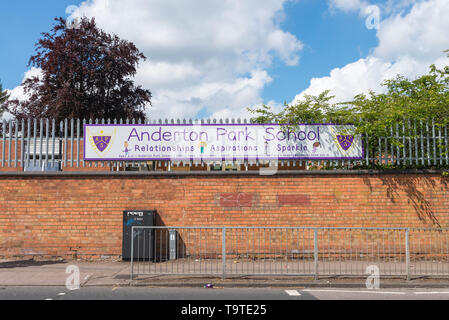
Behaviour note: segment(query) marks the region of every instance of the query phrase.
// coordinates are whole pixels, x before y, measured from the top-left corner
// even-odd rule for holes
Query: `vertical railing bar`
[[[142,230],[144,234],[144,229],[138,229],[137,236],[137,270],[138,276],[140,273],[140,267],[141,263],[140,259],[141,257],[141,253],[140,246]],[[142,257],[142,261],[144,258],[145,257]]]
[[[40,125],[39,140],[39,167],[41,171],[42,169],[42,158],[43,152],[42,154],[43,142],[43,120],[41,117],[40,121]]]
[[[169,244],[170,238],[169,229],[163,229],[162,228],[161,233],[165,232],[165,253],[165,259],[167,266],[170,261],[170,257]],[[175,265],[173,264],[169,264],[171,265],[171,269],[170,273],[172,274],[174,273]]]
[[[394,143],[393,143],[395,139],[394,140],[393,125],[391,125],[390,128],[390,146],[389,164],[392,165],[393,165],[394,159]]]
[[[145,261],[146,255],[146,231],[149,229],[145,228],[143,230],[142,228],[143,236],[143,244],[142,248],[143,262],[143,269],[142,273],[145,274],[145,269],[146,265]],[[148,258],[149,260],[149,255]]]
[[[18,139],[19,123],[17,119],[15,121],[15,132],[14,137],[15,135],[14,142],[15,140],[14,145],[15,154],[14,157],[14,167],[17,168],[18,166]]]
[[[80,165],[80,120],[81,119],[77,118],[77,151],[76,165],[79,169]]]
[[[437,165],[437,161],[436,144],[436,140],[435,127],[434,118],[432,118],[432,131],[433,149],[433,162],[435,166]]]
[[[382,165],[382,152],[381,139],[379,136],[378,141],[378,159],[379,165]]]
[[[328,254],[327,256],[328,258],[326,262],[327,262],[325,266],[327,266],[328,270],[328,274],[332,274],[331,269],[331,259],[332,259],[331,255],[331,251],[330,236],[331,230],[329,229],[327,229],[327,246]]]
[[[34,144],[33,149],[33,167],[37,166],[36,165],[36,161],[37,145],[36,135],[37,137],[37,119],[34,119],[33,124],[34,124],[33,133],[33,140]]]
[[[226,227],[223,227],[222,232],[222,279],[225,279],[226,277]]]
[[[370,135],[366,134],[366,138],[365,151],[365,156],[366,166],[369,166],[370,162],[369,164],[369,136]]]
[[[5,167],[5,163],[6,151],[5,153],[6,147],[6,121],[7,120],[3,119],[2,132],[3,137],[2,138],[2,167]]]
[[[22,169],[24,169],[25,165],[24,166],[24,161],[25,151],[24,144],[25,126],[25,122],[23,118],[21,121],[21,142],[20,146],[21,154],[21,161],[20,161]]]
[[[30,164],[30,156],[31,148],[30,144],[31,132],[31,120],[32,119],[28,118],[27,124],[27,155],[26,153],[27,159],[27,165],[29,168]]]
[[[423,127],[423,123],[421,119],[420,122],[420,129],[419,127],[420,132],[421,150],[421,163],[424,167],[425,162],[424,157],[425,152],[424,151],[424,144]]]
[[[263,253],[263,258],[262,262],[263,266],[263,273],[267,272],[266,271],[265,269],[266,265],[266,261],[267,257],[265,247],[266,240],[265,237],[265,228],[262,229],[263,233],[263,244],[264,248]]]
[[[387,265],[385,247],[385,233],[389,231],[387,231],[383,230],[385,231],[382,233],[382,248],[383,260],[383,264],[382,268],[383,270],[387,268],[384,267]]]
[[[446,158],[446,165],[448,165],[449,163],[449,136],[447,134],[447,123],[444,127],[445,148]]]
[[[245,229],[242,229],[241,232],[242,232],[242,236],[241,240],[242,246],[245,242]],[[240,274],[244,274],[244,270],[245,271],[243,267],[244,265],[243,260],[242,262],[242,268],[241,272],[243,272]],[[246,249],[245,253],[247,257],[248,254],[248,251]],[[242,259],[244,260],[246,259]],[[243,254],[242,255],[243,257]]]
[[[418,144],[418,139],[417,122],[415,118],[414,121],[414,137],[415,155],[415,164],[418,165],[419,165],[419,161]]]
[[[48,162],[49,156],[49,144],[50,136],[49,138],[50,132],[49,124],[49,120],[50,119],[46,118],[45,127],[46,127],[45,132],[46,130],[46,146],[45,159],[45,163],[44,165],[48,167],[49,161]]]
[[[427,151],[427,163],[430,167],[431,163],[430,146],[430,137],[429,122],[430,121],[426,120],[426,133]]]
[[[86,162],[84,160],[85,156],[84,158],[84,148],[85,150],[84,146],[86,142],[86,136],[84,131],[86,130],[84,129],[86,124],[87,124],[86,120],[84,117],[82,124],[82,139],[81,139],[83,143],[83,157],[81,159],[82,164],[83,168],[86,166]]]
[[[51,155],[52,167],[54,167],[55,157],[55,119],[52,119],[52,151]]]
[[[256,241],[255,236],[256,234],[255,229],[251,229],[253,238],[251,244],[252,242],[252,250],[254,257],[253,259],[254,263],[252,263],[252,272],[254,275],[255,269],[255,262],[257,258],[256,253]]]
[[[11,167],[12,163],[11,161],[12,159],[12,120],[9,120],[8,123],[8,133],[9,131],[8,138],[8,167]]]
[[[400,150],[399,142],[400,138],[399,126],[398,123],[396,123],[395,128],[395,137],[397,145],[396,148],[396,165],[401,165]]]
[[[70,157],[70,165],[73,169],[74,161],[74,157],[73,153],[74,149],[74,118],[70,119],[70,150],[71,148]]]
[[[67,147],[68,129],[68,119],[65,119],[64,122],[64,157],[63,164],[64,162],[64,167],[67,167]]]
[[[101,167],[104,167],[105,165],[105,161],[100,161]],[[106,119],[102,118],[101,124],[105,124],[105,120]],[[134,120],[133,123],[134,125]]]
[[[131,281],[133,280],[134,270],[134,226],[132,226],[131,231],[131,276],[130,274]]]
[[[403,149],[403,164],[406,165],[407,165],[406,152],[406,145],[405,124],[405,120],[403,120],[402,125],[402,133]]]
[[[407,123],[407,133],[409,145],[409,165],[412,166],[413,164],[413,153],[412,140],[410,134],[411,136],[411,125],[410,118],[408,118]]]
[[[202,266],[202,250],[201,252],[202,244],[202,228],[199,228],[199,270],[201,274]],[[232,250],[232,245],[231,248]]]
[[[440,125],[438,128],[438,142],[439,148],[438,146],[438,151],[439,157],[438,155],[439,161],[440,166],[444,165],[443,164],[443,153],[442,149],[443,147],[442,132],[442,128]]]
[[[316,227],[314,230],[314,274],[315,280],[318,280],[318,274],[319,276],[318,269],[319,265],[318,264],[318,255],[319,251],[318,246],[318,230]]]
[[[269,241],[268,241],[270,249],[268,250],[270,255],[274,254],[273,253],[272,241],[273,242],[271,239],[272,239],[272,234],[270,233],[274,230],[268,229],[268,233]],[[274,262],[270,261],[270,273],[273,273],[273,263]],[[273,255],[276,256],[276,255],[277,254]]]
[[[259,247],[258,254],[260,258],[261,255],[261,237],[259,233],[258,237],[259,241],[258,240]],[[258,272],[260,275],[261,271],[261,266],[259,263],[258,268]],[[260,229],[259,230],[260,232]]]
[[[350,229],[349,232],[349,237],[350,253],[350,259],[351,263],[350,264],[351,274],[353,274],[353,265],[352,261],[353,257],[352,248],[353,241],[352,240],[352,231],[354,230]]]
[[[421,230],[418,230],[417,233],[419,235],[418,240],[419,238],[418,243],[418,253],[421,254],[422,254],[421,249],[421,245],[422,241],[421,236]],[[421,268],[421,263],[418,263],[417,266],[419,266],[419,273],[417,272],[419,274],[420,274],[422,269]],[[417,268],[415,267],[415,271],[418,271],[416,270]],[[418,262],[419,260],[419,255],[418,257]]]
[[[160,235],[159,237],[160,249],[159,247],[160,262],[164,261],[165,263],[165,274],[169,273],[168,272],[168,269],[167,256],[164,257],[165,259],[163,260],[163,253],[164,255],[163,246],[163,232],[166,230],[162,229],[159,229],[161,230],[158,230]],[[167,254],[167,248],[165,251],[165,254]],[[162,266],[160,269],[162,273]],[[167,244],[164,245],[167,246]]]

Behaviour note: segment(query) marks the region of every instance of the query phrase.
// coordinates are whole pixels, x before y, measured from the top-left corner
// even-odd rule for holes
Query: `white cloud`
[[[361,16],[365,16],[369,15],[368,8],[375,6],[382,10],[383,13],[389,16],[389,15],[396,14],[402,12],[414,4],[418,2],[425,1],[423,0],[388,0],[382,3],[377,3],[377,1],[350,0],[328,0],[329,8],[333,11],[340,10],[347,13],[358,11]]]
[[[370,89],[379,92],[384,89],[379,85],[385,80],[392,78],[399,74],[410,78],[414,78],[427,72],[429,65],[433,63],[440,67],[444,65],[449,65],[449,59],[444,57],[443,51],[449,48],[449,21],[447,17],[449,10],[449,0],[430,0],[425,2],[407,1],[402,1],[403,7],[411,3],[416,2],[407,13],[395,13],[381,22],[380,27],[377,33],[379,44],[368,57],[349,64],[341,68],[336,68],[331,71],[329,76],[325,77],[312,79],[309,87],[294,98],[292,104],[306,94],[318,94],[325,90],[330,89],[332,94],[336,96],[336,101],[349,101],[358,93],[367,93]],[[352,7],[352,1],[347,1],[346,8]],[[344,0],[339,5],[344,6]]]
[[[9,99],[12,100],[18,99],[16,100],[22,101],[27,100],[29,96],[29,94],[25,93],[22,86],[19,86],[11,90],[7,90],[8,94],[10,95]],[[28,78],[36,77],[40,78],[42,74],[41,69],[33,67],[31,69],[24,73],[23,81]],[[14,117],[10,114],[11,113],[5,111],[2,115],[2,118],[8,120]]]
[[[449,13],[449,0],[433,0],[416,4],[407,15],[396,15],[382,22],[381,27],[378,32],[379,44],[374,53],[374,55],[384,59],[394,61],[405,55],[422,62],[431,62],[442,56],[442,51],[449,48],[449,20],[447,17]]]
[[[356,0],[329,0],[329,4],[332,9],[337,9],[342,10],[346,12],[353,11],[357,11],[361,9],[364,5],[364,1]]]
[[[288,0],[268,0],[264,1],[252,0],[199,0],[189,1],[167,0],[94,0],[84,2],[73,15],[95,17],[98,25],[108,32],[116,33],[122,38],[132,41],[149,59],[139,66],[136,82],[150,89],[153,95],[153,106],[149,111],[150,117],[193,117],[201,110],[207,109],[207,114],[215,116],[230,116],[235,117],[247,115],[246,107],[262,102],[261,94],[264,88],[271,80],[266,70],[276,57],[289,66],[297,65],[303,45],[295,36],[281,29],[280,24],[283,13],[283,5]]]

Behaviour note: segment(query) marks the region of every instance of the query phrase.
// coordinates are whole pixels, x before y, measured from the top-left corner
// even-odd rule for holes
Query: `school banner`
[[[308,159],[319,160],[353,160],[362,159],[364,155],[362,139],[361,135],[355,135],[355,127],[351,125],[313,124],[294,125],[284,126],[273,124],[167,124],[160,125],[152,124],[131,124],[121,125],[87,124],[84,127],[84,160],[101,161],[108,160],[112,161],[181,160],[273,160],[304,160]]]

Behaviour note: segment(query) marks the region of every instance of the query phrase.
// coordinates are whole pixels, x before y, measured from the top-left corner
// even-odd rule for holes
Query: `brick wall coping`
[[[123,172],[102,171],[80,172],[73,171],[51,172],[34,172],[12,171],[6,171],[4,172],[0,172],[0,177],[60,177],[83,176],[91,177],[100,176],[127,177],[169,176],[260,176],[271,176],[261,174],[257,171],[229,171],[225,172],[221,171],[198,171],[190,172],[186,171],[172,172],[137,172],[129,171]],[[292,176],[293,175],[302,176],[315,175],[319,176],[332,175],[372,175],[395,174],[442,174],[445,170],[425,170],[411,169],[409,170],[312,170],[308,171],[304,170],[281,170],[276,173],[275,176],[286,175]]]

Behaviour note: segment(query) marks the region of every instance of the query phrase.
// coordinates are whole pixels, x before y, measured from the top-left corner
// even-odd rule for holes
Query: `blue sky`
[[[40,37],[41,33],[49,30],[53,22],[53,18],[57,16],[66,16],[65,11],[66,7],[72,4],[78,4],[82,1],[64,0],[44,0],[40,1],[24,0],[8,1],[8,4],[3,4],[0,13],[0,38],[2,43],[2,47],[0,51],[0,78],[5,88],[13,88],[19,85],[23,78],[24,72],[28,70],[27,64],[30,57],[34,52],[34,45]]]
[[[92,0],[85,2],[73,0],[17,0],[2,6],[0,13],[0,37],[2,45],[0,52],[0,78],[5,88],[17,91],[25,72],[31,69],[26,65],[42,32],[49,31],[55,16],[69,17],[65,11],[69,5],[80,6],[79,15],[95,16],[100,27],[132,41],[149,57],[149,61],[141,66],[136,81],[153,91],[153,112],[159,115],[210,116],[226,116],[243,114],[248,106],[268,103],[278,108],[305,93],[316,93],[329,88],[342,100],[369,89],[378,89],[380,80],[404,72],[407,77],[417,75],[442,56],[441,50],[449,48],[449,40],[446,35],[435,41],[431,33],[439,29],[447,35],[447,23],[443,16],[448,14],[448,0],[404,0],[394,1],[336,0],[293,0],[248,1],[242,9],[237,1],[206,1],[191,9],[180,8],[184,2],[153,0],[144,1]],[[379,6],[381,14],[380,30],[368,29],[365,24],[366,15],[364,11],[369,4]],[[216,40],[214,33],[229,30],[242,34],[235,38],[226,34],[214,48],[207,47],[207,42]],[[429,23],[431,28],[419,25],[420,16],[436,15]],[[414,54],[418,38],[421,43],[430,43],[419,56]],[[416,39],[405,31],[404,25],[416,29]],[[247,52],[256,57],[255,62],[237,52]],[[186,45],[185,36],[192,37],[192,43]],[[259,29],[273,34],[257,34]],[[218,20],[222,24],[214,27],[214,20]],[[262,21],[254,26],[252,20],[258,20]],[[204,62],[195,61],[204,56]],[[182,30],[188,25],[192,29]],[[255,43],[247,46],[246,41]],[[409,68],[404,67],[407,61]]]
[[[328,9],[327,1],[313,0],[303,0],[286,4],[286,17],[282,25],[284,29],[294,34],[304,43],[305,47],[301,55],[300,65],[292,67],[286,66],[277,60],[269,72],[275,80],[264,91],[264,99],[273,99],[277,101],[291,101],[297,93],[307,88],[312,77],[321,77],[326,75],[334,68],[343,66],[367,55],[370,49],[376,46],[377,42],[375,29],[367,29],[363,18],[356,14],[349,13],[337,14],[333,13]]]
[[[285,9],[286,13],[284,22],[282,23],[283,29],[295,34],[305,45],[299,66],[286,66],[277,59],[269,70],[274,81],[266,87],[263,94],[265,100],[288,101],[292,99],[298,91],[306,89],[311,77],[319,77],[328,74],[331,69],[342,66],[365,55],[377,42],[374,30],[367,29],[362,18],[355,14],[333,14],[329,11],[326,1],[316,0],[304,0],[287,3]],[[22,82],[24,72],[28,70],[27,64],[30,57],[34,52],[34,45],[40,37],[41,32],[48,31],[51,26],[53,18],[57,16],[67,17],[65,10],[70,5],[78,5],[83,1],[65,0],[43,0],[39,1],[21,0],[10,2],[0,10],[0,37],[3,43],[9,43],[0,52],[0,77],[5,88],[14,88]]]

